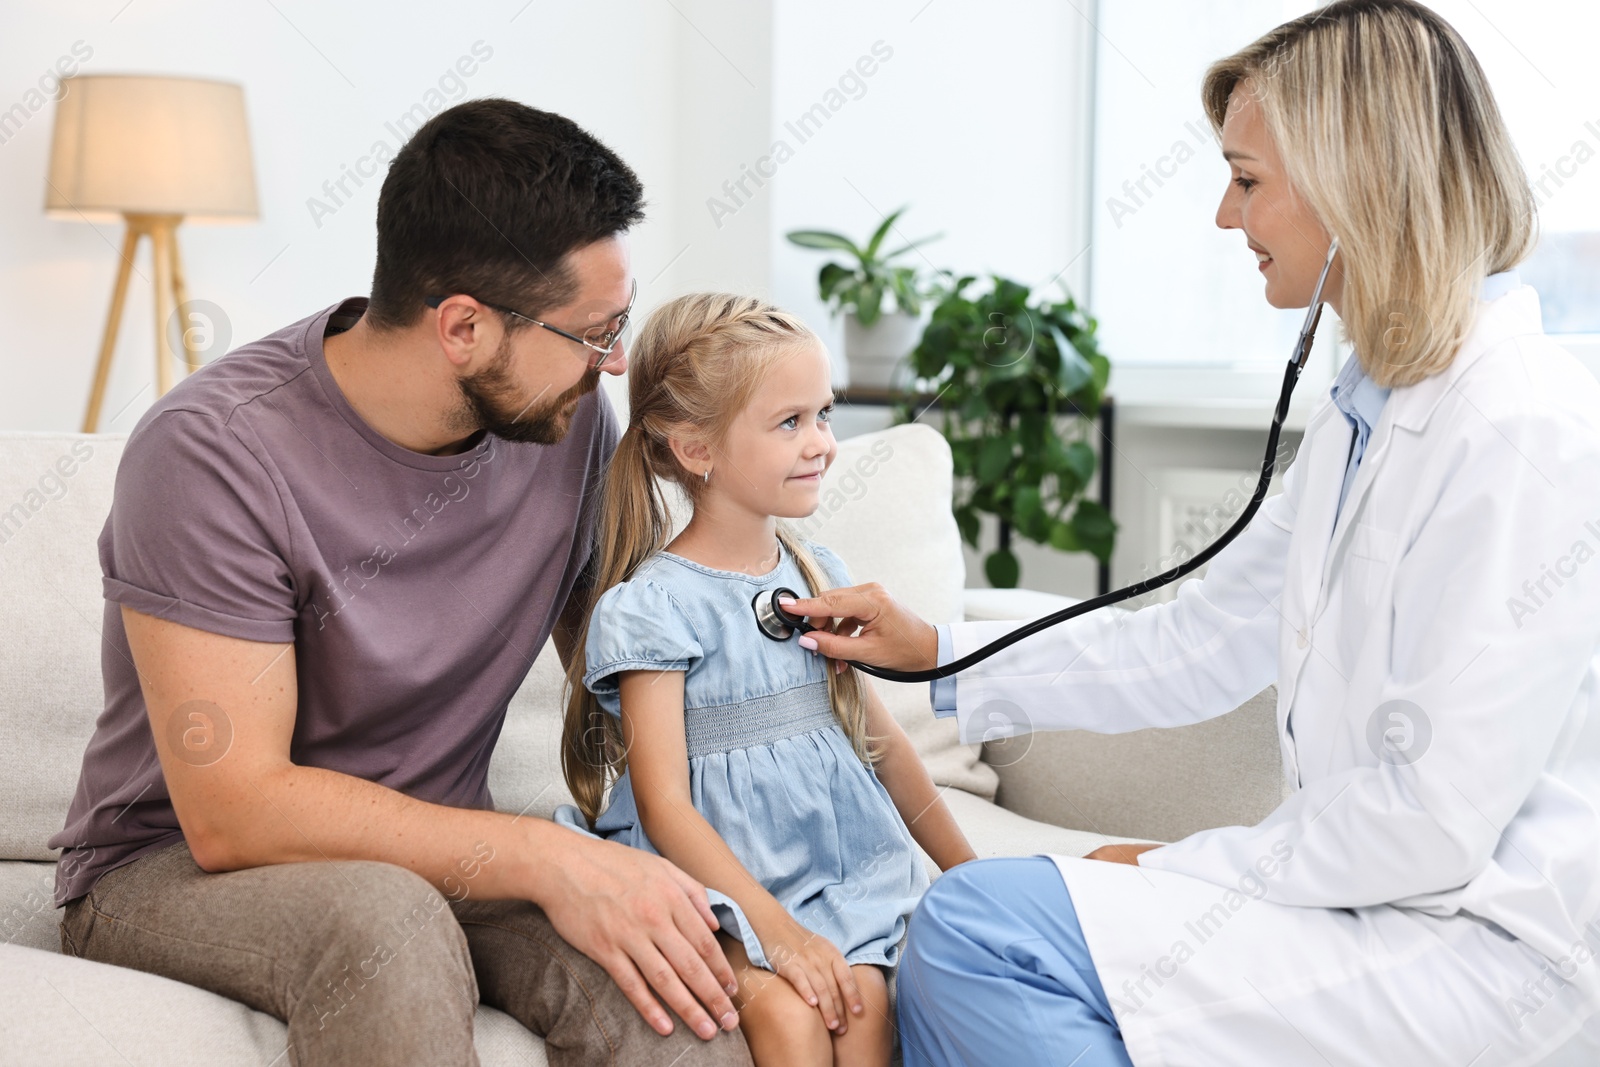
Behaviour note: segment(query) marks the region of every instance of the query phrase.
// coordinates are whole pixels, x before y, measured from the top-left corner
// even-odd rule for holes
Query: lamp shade
[[[173,214],[203,221],[243,221],[257,216],[257,199],[242,87],[232,83],[181,77],[120,75],[96,75],[65,78],[56,111],[45,210],[52,215],[123,213]]]

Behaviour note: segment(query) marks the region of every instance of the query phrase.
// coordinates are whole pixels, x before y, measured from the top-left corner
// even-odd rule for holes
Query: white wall
[[[765,285],[763,236],[721,234],[709,241],[694,212],[681,209],[680,187],[702,188],[708,144],[736,155],[748,130],[760,141],[768,109],[764,62],[747,63],[761,74],[755,90],[717,61],[690,18],[740,55],[768,47],[764,23],[730,0],[621,0],[601,6],[545,2],[441,6],[417,1],[332,5],[286,0],[272,4],[221,5],[175,0],[110,0],[72,5],[8,5],[0,55],[0,111],[25,101],[38,76],[79,43],[83,73],[164,72],[237,80],[245,86],[261,208],[260,221],[242,226],[184,226],[180,235],[191,298],[212,300],[224,310],[236,345],[368,289],[373,259],[375,206],[382,171],[336,203],[322,188],[384,143],[390,154],[402,141],[387,125],[421,102],[460,57],[489,52],[472,76],[433,99],[445,104],[471,96],[503,95],[568,115],[611,145],[637,170],[647,189],[650,219],[633,236],[635,265],[645,306],[679,287],[741,284],[755,264],[757,285]],[[0,143],[0,319],[7,331],[0,353],[0,428],[76,430],[81,419],[122,239],[122,225],[47,219],[42,212],[54,104],[47,104]],[[154,397],[149,251],[138,259],[101,429],[127,431]],[[336,209],[315,219],[306,202],[313,196]]]
[[[762,293],[802,313],[830,343],[843,381],[838,327],[814,295],[819,256],[789,246],[782,234],[797,227],[827,227],[865,236],[883,212],[909,202],[905,237],[945,231],[923,263],[965,272],[997,271],[1037,286],[1057,277],[1080,292],[1086,273],[1087,95],[1093,30],[1073,6],[1033,0],[981,6],[974,0],[897,0],[866,6],[834,0],[618,0],[604,5],[517,1],[449,8],[417,2],[317,5],[301,0],[237,6],[178,0],[98,0],[64,8],[12,5],[0,46],[0,110],[22,100],[37,76],[78,43],[83,73],[162,72],[238,80],[245,86],[261,205],[261,220],[237,227],[184,226],[181,237],[191,297],[221,306],[235,346],[367,289],[373,259],[373,218],[382,171],[334,198],[322,187],[402,139],[386,125],[420,102],[460,57],[489,52],[472,75],[430,103],[499,94],[569,115],[620,152],[645,181],[649,218],[632,240],[643,309],[687,289],[717,287]],[[45,103],[0,145],[0,377],[0,429],[76,430],[81,418],[114,274],[122,226],[47,219],[42,212],[54,104]],[[101,428],[126,432],[154,398],[149,253],[139,257]],[[1025,578],[1038,587],[1082,592],[1092,581],[1092,560],[1030,553]],[[873,68],[803,145],[786,126],[814,104],[837,104],[841,76],[867,55]],[[782,139],[795,151],[762,186],[747,183],[732,214],[710,206]],[[625,408],[625,384],[606,379],[620,410]],[[982,581],[975,555],[968,560],[975,585]]]

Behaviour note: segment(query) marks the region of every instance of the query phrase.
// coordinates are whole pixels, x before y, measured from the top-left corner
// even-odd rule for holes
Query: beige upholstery
[[[1107,735],[1068,731],[1032,734],[988,743],[985,759],[999,774],[998,804],[1029,818],[1090,832],[1173,842],[1205,828],[1227,825],[1253,825],[1277,807],[1287,794],[1276,728],[1276,686],[1271,686],[1229,714],[1191,726]],[[966,619],[1035,619],[1076,602],[1072,599],[1034,591],[982,589],[965,593]]]
[[[121,437],[0,433],[0,1004],[0,1025],[8,1050],[28,1048],[30,1063],[283,1064],[285,1031],[278,1021],[203,991],[141,973],[60,956],[51,891],[53,854],[44,843],[63,823],[83,751],[101,708],[100,658],[101,598],[96,542],[109,506]],[[956,738],[954,722],[929,715],[926,685],[895,685],[874,680],[944,790],[945,799],[981,856],[1056,852],[1080,854],[1110,840],[1102,832],[1158,839],[1259,815],[1271,788],[1255,703],[1219,722],[1162,738],[1036,737],[1026,758],[997,771]],[[959,538],[950,512],[951,462],[945,439],[928,427],[912,424],[842,442],[817,515],[800,523],[801,532],[836,549],[858,582],[879,581],[926,618],[943,621],[962,617],[964,575]],[[489,773],[497,808],[545,816],[567,797],[557,761],[562,673],[552,647],[546,646],[512,704]],[[542,1044],[506,1015],[480,1007],[477,1043],[485,1066],[544,1063]],[[1052,598],[1018,591],[968,593],[985,617],[1025,617],[1049,610]],[[998,785],[1008,810],[989,803]]]

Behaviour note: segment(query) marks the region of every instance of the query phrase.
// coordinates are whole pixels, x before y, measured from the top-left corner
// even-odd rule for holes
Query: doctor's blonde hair
[[[1414,384],[1447,368],[1471,327],[1484,277],[1520,263],[1536,240],[1535,202],[1483,71],[1459,34],[1435,12],[1410,0],[1340,0],[1278,27],[1236,54],[1211,65],[1201,91],[1209,120],[1219,136],[1236,88],[1255,97],[1283,159],[1290,182],[1339,242],[1344,276],[1341,304],[1344,328],[1368,376],[1385,388]]]
[[[800,319],[756,298],[717,293],[680,296],[657,309],[645,323],[629,356],[629,422],[607,469],[589,574],[589,597],[576,633],[567,678],[562,750],[563,774],[578,806],[591,826],[603,807],[605,790],[626,768],[626,752],[619,719],[605,712],[584,684],[588,624],[600,594],[631,577],[639,565],[666,546],[671,532],[669,505],[659,481],[675,483],[693,506],[707,490],[701,477],[682,468],[668,441],[672,435],[706,442],[725,457],[721,447],[732,424],[745,409],[770,367],[800,346],[821,343]],[[859,758],[870,765],[878,758],[867,730],[865,682],[854,668],[837,674],[830,665],[826,672],[832,707]],[[799,536],[779,520],[777,537],[795,558],[811,595],[830,588],[825,574]],[[729,625],[755,625],[747,614]]]

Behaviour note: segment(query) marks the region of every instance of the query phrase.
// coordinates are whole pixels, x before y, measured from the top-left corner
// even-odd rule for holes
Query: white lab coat
[[[1257,826],[1213,828],[1144,855],[1138,867],[1056,856],[1134,1064],[1529,1064],[1567,1047],[1600,1000],[1600,813],[1572,783],[1597,723],[1583,730],[1600,694],[1600,383],[1540,331],[1537,295],[1524,285],[1486,304],[1449,370],[1389,396],[1336,525],[1334,519],[1353,432],[1329,399],[1311,416],[1299,455],[1246,531],[1170,602],[1127,613],[1097,612],[1033,636],[959,675],[957,715],[967,742],[1038,728],[1114,732],[1188,724],[1225,713],[1276,682],[1282,764],[1293,794]],[[963,656],[1019,624],[982,622],[952,627],[953,654]]]

